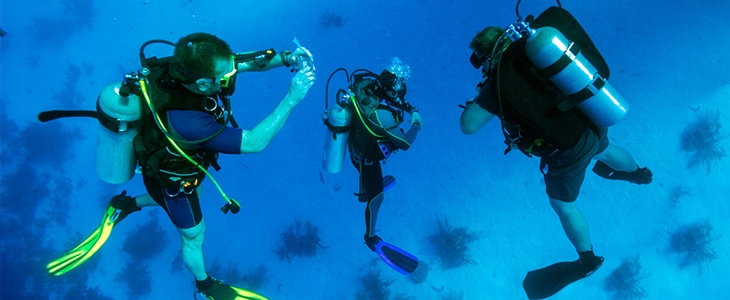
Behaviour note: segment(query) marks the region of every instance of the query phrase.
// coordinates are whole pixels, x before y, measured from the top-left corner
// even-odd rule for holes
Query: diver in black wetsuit
[[[409,74],[402,70],[410,70],[397,59],[393,59],[393,65],[401,67],[385,69],[382,74],[359,78],[352,85],[354,115],[348,142],[348,148],[352,164],[359,171],[359,191],[357,195],[360,202],[367,203],[365,214],[366,231],[364,238],[367,245],[370,249],[379,253],[381,246],[386,245],[375,233],[378,212],[383,201],[384,188],[390,183],[387,176],[384,180],[381,166],[381,162],[399,150],[408,150],[415,140],[418,133],[422,127],[422,120],[417,109],[404,99],[407,90],[405,81]],[[410,114],[410,128],[407,132],[401,128],[404,116],[404,112]],[[412,271],[409,267],[398,266],[390,265],[397,270],[408,273]],[[409,255],[404,252],[404,256]]]

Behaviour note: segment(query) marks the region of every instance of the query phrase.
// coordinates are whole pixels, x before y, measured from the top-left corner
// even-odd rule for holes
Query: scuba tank
[[[98,98],[97,105],[97,111],[99,115],[99,123],[96,165],[99,177],[104,181],[111,184],[121,184],[130,181],[135,174],[136,160],[132,141],[139,132],[138,124],[143,114],[140,98],[132,93],[125,96],[120,91],[122,84],[118,83],[105,87]]]
[[[325,110],[322,116],[323,121],[327,128],[325,136],[324,151],[322,161],[322,165],[325,171],[333,174],[338,173],[342,170],[344,162],[352,119],[352,113],[350,109],[350,94],[341,89],[337,91],[337,100],[335,105],[328,109],[328,97],[326,91],[325,104]],[[327,83],[327,92],[330,80],[334,74],[341,70],[348,72],[341,68],[333,72],[330,76]]]
[[[578,99],[568,101],[582,101],[576,105],[597,127],[608,127],[614,125],[625,116],[629,108],[628,104],[613,86],[602,77],[588,59],[573,48],[575,44],[571,42],[557,29],[550,27],[543,27],[535,30],[527,39],[525,47],[526,56],[540,69],[555,68],[556,74],[548,78],[565,94],[571,96],[575,95]]]
[[[329,116],[325,120],[326,128],[324,152],[322,163],[324,169],[330,173],[338,173],[342,170],[349,136],[349,127],[352,120],[352,114],[349,108],[338,104],[330,108],[325,115]]]
[[[582,54],[579,46],[567,38],[556,28],[547,26],[535,29],[530,27],[529,23],[518,21],[506,28],[506,35],[516,41],[526,36],[525,47],[525,54],[544,76],[548,78],[562,93],[568,96],[567,100],[560,103],[558,107],[562,112],[576,106],[598,127],[608,127],[614,125],[624,117],[628,111],[629,105],[618,92],[597,70],[591,62]]]

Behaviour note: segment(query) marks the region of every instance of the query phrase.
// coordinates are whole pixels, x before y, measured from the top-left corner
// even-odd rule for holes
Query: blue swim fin
[[[395,185],[396,181],[394,177],[390,175],[387,175],[383,177],[383,191],[387,191],[388,190],[393,186]]]
[[[416,270],[419,263],[418,259],[413,255],[395,246],[380,240],[380,242],[374,245],[375,251],[381,258],[382,260],[392,268],[404,275],[408,275]]]

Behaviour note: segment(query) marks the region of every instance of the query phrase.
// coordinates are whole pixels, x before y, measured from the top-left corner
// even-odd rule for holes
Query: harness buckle
[[[188,195],[192,194],[195,190],[195,189],[198,185],[198,180],[197,178],[193,181],[181,181],[180,184],[180,191]]]

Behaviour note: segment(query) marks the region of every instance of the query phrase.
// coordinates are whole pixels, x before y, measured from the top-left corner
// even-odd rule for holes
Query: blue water
[[[506,156],[498,122],[492,121],[476,135],[464,136],[459,129],[460,104],[474,93],[480,74],[469,65],[469,42],[479,29],[489,25],[505,26],[515,21],[515,1],[229,1],[135,1],[2,1],[0,26],[7,34],[0,39],[2,186],[0,207],[2,299],[98,299],[100,294],[112,299],[189,299],[195,290],[191,274],[178,262],[178,236],[161,208],[146,208],[124,220],[92,261],[57,279],[46,275],[44,265],[77,244],[96,227],[109,198],[124,189],[134,196],[145,192],[139,177],[117,187],[103,183],[95,173],[97,123],[89,119],[65,119],[39,125],[36,114],[49,109],[93,109],[100,90],[138,67],[138,47],[149,39],[175,40],[191,32],[210,32],[228,41],[236,52],[294,48],[294,36],[315,55],[318,81],[264,153],[221,157],[222,170],[214,175],[228,195],[242,202],[242,213],[224,215],[217,209],[224,203],[208,180],[202,205],[207,227],[205,249],[207,266],[223,281],[228,267],[246,273],[265,265],[269,278],[255,290],[273,299],[352,299],[362,287],[359,278],[376,269],[390,281],[391,299],[441,299],[450,293],[463,295],[463,299],[525,299],[521,284],[526,271],[577,258],[547,200],[536,160],[514,152]],[[652,168],[655,182],[645,186],[604,180],[588,172],[578,203],[588,219],[594,249],[607,260],[597,273],[566,288],[551,299],[619,299],[605,288],[607,279],[623,260],[637,258],[642,266],[637,280],[647,299],[728,299],[723,287],[730,281],[730,244],[728,238],[730,207],[730,158],[687,169],[690,155],[680,149],[680,133],[705,111],[720,112],[719,148],[730,149],[730,81],[728,56],[730,1],[616,1],[562,1],[588,32],[610,66],[612,84],[632,106],[628,116],[610,130],[610,142],[630,150],[640,165]],[[378,236],[409,251],[431,266],[427,281],[418,285],[389,268],[362,244],[364,205],[356,201],[357,172],[347,165],[340,174],[322,173],[321,162],[325,128],[321,121],[327,76],[337,68],[382,70],[396,56],[412,68],[407,99],[420,109],[425,125],[412,149],[396,154],[382,167],[399,181],[387,194],[378,221]],[[283,68],[263,73],[240,74],[232,107],[242,128],[251,128],[269,113],[286,92],[293,74]],[[437,231],[439,218],[456,227],[465,227],[481,235],[467,250],[475,263],[444,271],[428,237]],[[669,241],[678,228],[698,222],[712,226],[709,245],[717,258],[681,268],[682,256],[673,252]],[[323,248],[315,257],[296,257],[289,263],[271,251],[279,246],[279,234],[297,219],[317,225]],[[555,1],[523,1],[519,13],[537,15]],[[344,17],[343,27],[321,25],[320,17],[326,10]],[[124,244],[150,251],[150,258],[132,258]],[[155,45],[152,55],[167,56],[171,48]],[[339,75],[331,83],[332,90],[346,86]],[[672,190],[684,188],[688,194],[674,198]],[[156,228],[154,237],[140,228]],[[159,226],[145,227],[157,218]]]

